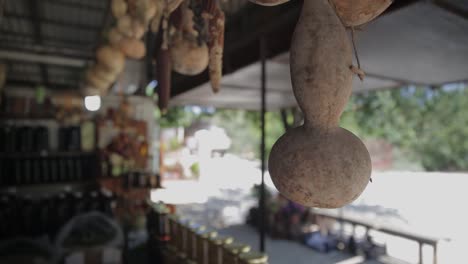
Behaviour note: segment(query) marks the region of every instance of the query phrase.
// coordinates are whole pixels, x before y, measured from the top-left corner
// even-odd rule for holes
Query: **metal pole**
[[[265,124],[266,102],[266,41],[263,35],[260,40],[260,46],[261,68],[261,143],[260,148],[261,152],[261,178],[260,199],[259,203],[260,213],[260,251],[265,253],[265,244],[266,224],[265,191],[265,185],[264,181],[265,167]]]

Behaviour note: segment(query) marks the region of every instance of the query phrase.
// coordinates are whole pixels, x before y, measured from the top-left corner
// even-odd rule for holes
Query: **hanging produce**
[[[207,68],[209,59],[208,48],[205,40],[199,39],[200,33],[195,29],[196,27],[194,22],[195,18],[194,13],[189,7],[187,1],[180,6],[176,15],[176,16],[180,15],[181,16],[173,19],[174,28],[175,32],[171,35],[171,39],[169,43],[170,47],[170,52],[173,70],[181,74],[193,76],[201,73]]]
[[[342,1],[314,0],[304,2],[301,15],[293,36],[291,48],[291,74],[293,90],[299,106],[304,114],[304,125],[290,130],[277,141],[272,149],[269,160],[269,171],[275,185],[284,196],[294,201],[307,206],[326,208],[337,208],[353,201],[361,194],[369,182],[371,171],[371,161],[368,151],[360,139],[347,130],[338,126],[341,114],[351,94],[353,75],[359,71],[352,64],[352,48],[346,32],[345,25],[355,25],[367,22],[385,9],[369,5],[367,12],[360,3],[367,3],[367,0],[355,1]],[[340,3],[342,8],[341,12],[351,19],[343,24],[343,18],[338,16],[334,3]],[[371,15],[356,20],[352,10]],[[259,3],[280,3],[284,1],[252,1]],[[345,2],[353,3],[349,5],[341,4]],[[353,9],[357,6],[363,8]]]
[[[115,18],[120,18],[126,15],[127,11],[127,4],[125,0],[112,0],[111,7],[112,13]]]
[[[146,49],[145,44],[141,40],[133,38],[123,38],[120,42],[119,46],[121,51],[126,55],[126,57],[133,59],[140,59],[144,57],[146,53]]]
[[[209,38],[208,47],[209,45],[209,73],[210,81],[212,88],[213,92],[217,93],[220,89],[221,80],[222,76],[222,70],[224,47],[225,18],[224,12],[220,8],[218,3],[212,0],[209,0],[209,5],[207,5],[208,16]]]
[[[362,0],[358,1],[340,0],[332,0],[336,12],[345,26],[348,27],[358,26],[366,23],[378,16],[390,6],[393,0]]]
[[[115,26],[110,29],[107,34],[107,40],[110,45],[105,45],[98,48],[96,56],[97,62],[87,70],[86,77],[86,84],[83,90],[86,94],[99,92],[102,95],[106,94],[109,88],[118,78],[124,67],[126,57],[132,59],[142,59],[146,54],[146,47],[143,41],[141,40],[148,29],[150,21],[158,14],[162,12],[163,5],[164,0],[112,0],[111,5],[111,10],[114,17],[116,19]]]
[[[267,6],[272,6],[284,3],[290,1],[288,0],[249,0],[252,2],[260,5]]]
[[[200,46],[194,38],[190,39],[184,38],[181,34],[177,34],[172,38],[171,45],[171,59],[173,67],[171,68],[175,71],[181,74],[193,76],[199,74],[204,71],[207,67],[209,58],[207,45],[204,43]]]

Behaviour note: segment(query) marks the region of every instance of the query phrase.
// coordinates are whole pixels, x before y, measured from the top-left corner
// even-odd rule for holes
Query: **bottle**
[[[59,166],[58,159],[57,159],[53,157],[48,157],[44,159],[49,165],[50,176],[48,182],[54,183],[58,181],[59,170]]]
[[[75,174],[74,163],[74,158],[67,158],[65,159],[66,165],[66,171],[67,171],[65,175],[64,176],[66,177],[64,177],[66,181],[72,181],[76,180]]]
[[[40,158],[41,172],[41,182],[44,183],[48,183],[50,182],[51,174],[50,167],[51,159],[48,159],[44,157],[42,157]]]
[[[37,184],[42,183],[41,174],[41,163],[39,158],[35,158],[33,159],[32,160],[32,182],[33,184]]]

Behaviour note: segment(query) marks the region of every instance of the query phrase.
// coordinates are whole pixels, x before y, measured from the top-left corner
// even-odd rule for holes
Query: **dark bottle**
[[[2,125],[0,128],[0,152],[6,152],[6,143],[7,131],[7,127]]]
[[[83,193],[79,192],[75,192],[73,195],[72,207],[73,209],[73,216],[76,216],[85,213],[87,208],[87,201],[86,197],[83,196]]]
[[[0,225],[0,238],[7,238],[8,236],[8,226],[9,222],[8,215],[8,207],[10,206],[8,202],[8,196],[5,195],[1,195],[0,198],[0,223],[3,223],[1,224]]]
[[[32,159],[32,182],[33,184],[37,184],[42,183],[41,178],[41,165],[40,160],[39,158],[36,158]]]
[[[31,152],[33,151],[34,137],[34,128],[29,126],[23,126],[21,132],[21,142],[20,140],[21,146],[20,151],[23,152]]]
[[[67,176],[64,178],[68,181],[74,181],[76,180],[75,171],[74,162],[74,158],[67,158],[66,161],[67,172],[65,176]]]
[[[2,157],[0,157],[0,187],[2,187],[7,185],[6,180],[6,176],[7,174],[6,169],[4,163],[5,165],[5,159]]]
[[[53,236],[56,236],[62,226],[68,221],[69,215],[69,211],[68,211],[70,207],[68,203],[67,202],[67,198],[65,194],[61,193],[56,197],[53,211],[55,212],[54,217],[52,217],[52,221],[53,223],[51,227],[51,229]]]
[[[19,185],[23,184],[22,175],[22,161],[19,159],[14,159],[14,183],[15,185]]]
[[[91,212],[92,211],[100,211],[100,199],[101,197],[99,196],[97,191],[93,191],[89,193],[89,197],[87,203],[87,211]]]
[[[68,139],[68,150],[71,151],[79,151],[81,148],[81,134],[80,127],[78,126],[73,126],[69,128]]]
[[[68,144],[67,140],[68,136],[68,128],[66,127],[60,127],[58,130],[58,150],[61,151],[66,151],[68,148]]]
[[[34,151],[39,152],[44,152],[49,150],[49,135],[48,130],[47,128],[43,126],[40,126],[35,129],[34,138]]]
[[[15,132],[15,152],[23,152],[26,148],[25,143],[27,131],[26,132],[26,127],[17,127]]]
[[[14,152],[18,151],[17,144],[17,132],[18,132],[16,128],[12,126],[8,126],[6,127],[5,128],[5,151],[8,152]]]
[[[59,170],[58,178],[57,180],[58,182],[62,182],[66,180],[67,180],[67,172],[66,159],[64,158],[58,158]]]
[[[77,181],[81,181],[83,178],[83,161],[82,163],[83,157],[78,157],[74,160],[75,172],[75,176]]]
[[[26,184],[32,184],[32,163],[31,159],[26,159],[24,160],[23,175],[23,183]]]
[[[50,173],[49,182],[54,183],[58,181],[59,169],[59,164],[58,159],[57,159],[53,157],[49,157],[45,159],[46,161],[49,165],[49,169]]]
[[[49,183],[50,181],[51,175],[50,164],[52,160],[45,157],[41,157],[40,159],[41,173],[41,182],[44,183]]]

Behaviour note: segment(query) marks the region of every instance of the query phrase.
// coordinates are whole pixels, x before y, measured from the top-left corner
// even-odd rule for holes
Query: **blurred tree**
[[[353,132],[363,139],[385,139],[400,149],[409,157],[419,159],[426,170],[457,171],[468,171],[468,87],[464,84],[454,84],[435,88],[410,86],[399,89],[391,89],[362,93],[352,96],[341,118],[341,126]],[[260,113],[255,111],[231,110],[218,109],[214,113],[210,112],[195,113],[187,107],[176,107],[170,109],[161,121],[161,126],[165,127],[178,126],[188,126],[194,121],[201,118],[210,119],[213,124],[225,129],[232,140],[231,152],[244,157],[259,158],[260,154],[259,144],[260,140]],[[266,146],[267,158],[274,143],[285,131],[280,111],[266,113]],[[292,115],[288,115],[287,120],[292,121]]]
[[[423,166],[428,170],[441,170],[445,171],[468,170],[468,106],[468,90],[464,84],[456,84],[436,88],[424,87],[416,87],[412,86],[399,89],[393,89],[364,93],[353,96],[341,119],[341,125],[357,134],[362,138],[383,138],[400,148],[411,151],[420,159]]]

